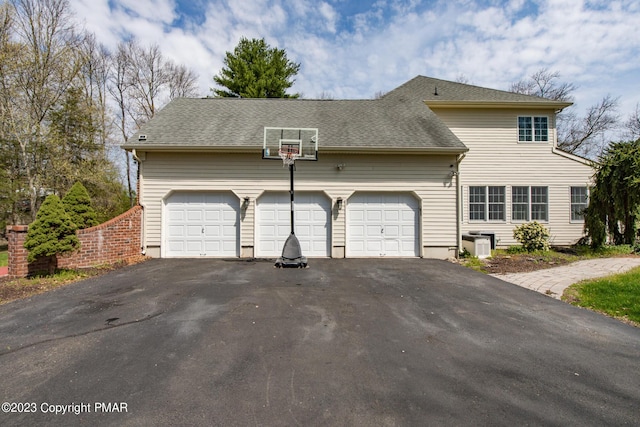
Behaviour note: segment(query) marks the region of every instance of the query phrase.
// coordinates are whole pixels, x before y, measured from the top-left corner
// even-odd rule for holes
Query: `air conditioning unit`
[[[462,234],[462,244],[463,248],[467,250],[472,256],[477,256],[479,259],[491,257],[491,241],[489,236],[484,235],[480,235]]]

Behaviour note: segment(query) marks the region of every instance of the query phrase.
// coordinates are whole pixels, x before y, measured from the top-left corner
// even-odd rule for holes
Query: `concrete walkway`
[[[523,273],[497,274],[491,275],[502,280],[560,299],[565,289],[569,286],[582,280],[601,277],[625,272],[635,267],[640,266],[640,257],[615,257],[611,258],[599,258],[580,261],[566,265],[552,268]]]

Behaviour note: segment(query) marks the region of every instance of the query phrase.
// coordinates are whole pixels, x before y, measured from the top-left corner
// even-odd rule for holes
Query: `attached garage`
[[[346,216],[347,231],[346,256],[351,257],[419,257],[419,228],[418,224],[419,212],[418,200],[412,195],[408,193],[356,193],[348,199]]]
[[[239,231],[240,209],[238,197],[230,192],[177,192],[170,195],[165,201],[164,212],[165,216],[163,231],[165,244],[164,257],[235,257],[239,256]]]
[[[330,256],[331,214],[331,200],[320,192],[295,192],[295,233],[301,245],[302,252],[305,256],[318,257],[325,257]],[[266,192],[257,200],[256,223],[256,257],[280,257],[284,243],[290,233],[290,196],[288,192]]]

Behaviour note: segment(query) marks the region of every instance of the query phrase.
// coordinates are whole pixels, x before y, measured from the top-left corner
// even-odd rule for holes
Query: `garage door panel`
[[[400,254],[401,254],[401,250],[400,243],[398,240],[388,240],[384,242],[384,248],[387,253]]]
[[[304,256],[328,256],[330,251],[329,247],[330,237],[330,201],[323,194],[319,193],[303,193],[295,195],[295,232],[300,244]],[[291,215],[290,194],[286,192],[269,192],[258,198],[256,217],[256,248],[256,256],[271,257],[276,257],[281,255],[284,243],[291,233],[290,223]]]
[[[185,237],[185,228],[182,226],[169,226],[167,232],[168,232],[168,236],[173,237]]]
[[[355,222],[360,222],[364,221],[364,211],[360,209],[358,209],[354,207],[354,208],[349,211],[350,220],[351,219]]]
[[[168,213],[168,217],[169,221],[177,221],[181,222],[184,221],[185,217],[185,212],[183,211],[170,210]]]
[[[202,233],[202,226],[198,225],[194,226],[187,226],[185,227],[186,231],[186,236],[189,237],[200,236]]]
[[[221,217],[221,213],[218,211],[206,210],[204,213],[204,220],[207,222],[215,222],[220,221]],[[226,214],[224,219],[229,220],[229,216],[227,215]],[[231,214],[233,215],[233,211]]]
[[[413,224],[415,220],[416,214],[416,212],[406,210],[402,210],[401,213],[401,221]]]
[[[356,193],[347,202],[347,256],[418,256],[419,252],[418,223],[418,201],[408,193],[385,194],[381,193]]]
[[[201,209],[196,210],[192,208],[188,208],[186,212],[186,218],[187,222],[202,222],[203,217],[203,213]]]
[[[401,228],[401,237],[410,237],[415,236],[415,227],[412,225],[403,225]]]
[[[389,222],[390,221],[398,222],[400,219],[400,207],[398,206],[392,206],[394,207],[390,207],[395,210],[385,210],[384,212],[384,216],[385,224]]]
[[[396,225],[385,225],[384,232],[386,238],[399,237],[400,237],[400,227]]]
[[[221,236],[226,237],[225,241],[233,241],[235,245],[235,239],[237,235],[237,231],[236,227],[228,225],[224,225],[226,226],[222,226],[222,231]]]
[[[381,226],[379,223],[372,225],[366,225],[365,228],[366,232],[365,236],[371,236],[382,235],[382,228]],[[380,221],[375,221],[378,222]]]
[[[203,241],[199,239],[197,240],[187,240],[186,243],[186,251],[188,252],[197,253],[201,253],[203,246]]]
[[[367,240],[365,243],[366,251],[374,255],[382,255],[382,241]]]
[[[376,209],[372,209],[365,212],[365,216],[367,221],[374,221],[378,222],[382,221],[383,215],[382,211]]]

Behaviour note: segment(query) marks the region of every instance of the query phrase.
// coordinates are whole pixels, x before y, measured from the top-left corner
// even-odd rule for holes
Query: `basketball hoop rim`
[[[280,149],[278,152],[283,162],[283,165],[291,165],[295,163],[295,160],[299,158],[300,156],[299,152],[295,152],[288,150],[290,149],[284,150]]]

